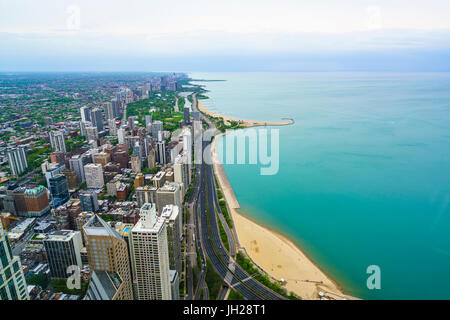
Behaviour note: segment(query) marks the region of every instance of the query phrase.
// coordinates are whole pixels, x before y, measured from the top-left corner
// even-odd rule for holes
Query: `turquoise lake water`
[[[224,165],[242,210],[245,215],[286,235],[301,247],[304,252],[341,286],[347,294],[367,299],[450,299],[450,73],[406,73],[402,74],[380,73],[195,73],[190,76],[196,79],[221,79],[225,82],[201,82],[208,90],[209,99],[203,101],[207,108],[225,115],[254,120],[278,121],[283,117],[295,118],[295,125],[280,127],[279,170],[276,175],[262,176],[258,165]],[[366,270],[372,264],[381,268],[381,290],[369,290],[366,285],[367,276]]]

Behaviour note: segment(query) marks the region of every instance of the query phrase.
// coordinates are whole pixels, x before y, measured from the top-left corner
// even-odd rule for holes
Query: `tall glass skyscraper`
[[[49,179],[49,188],[52,198],[52,207],[55,208],[62,204],[63,204],[68,201],[70,197],[67,178],[62,174],[57,174],[57,175]]]
[[[8,237],[0,222],[0,300],[29,300],[29,297],[27,287],[19,257],[13,256]]]

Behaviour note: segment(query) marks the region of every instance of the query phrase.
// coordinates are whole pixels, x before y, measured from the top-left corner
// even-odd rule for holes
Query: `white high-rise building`
[[[166,224],[168,242],[170,270],[176,270],[180,275],[182,270],[181,248],[182,230],[182,225],[181,216],[179,213],[179,207],[172,205],[166,205],[162,210],[160,215],[164,220]]]
[[[119,128],[117,131],[118,139],[118,143],[120,144],[124,144],[125,142],[125,129],[123,128]]]
[[[134,260],[134,271],[136,282],[137,299],[141,300],[171,300],[169,256],[167,233],[165,219],[157,216],[156,209],[154,204],[147,203],[142,206],[140,213],[140,219],[131,231],[131,240],[132,256]]]
[[[113,117],[113,119],[109,119],[108,122],[109,129],[110,135],[117,135],[117,130],[116,121]]]
[[[178,155],[175,159],[173,167],[174,171],[174,182],[175,182],[181,185],[181,189],[182,197],[184,197],[186,191],[190,183],[190,171],[188,161],[187,153],[183,152],[182,154]]]
[[[193,141],[191,131],[190,129],[185,127],[182,132],[183,142],[183,150],[186,151],[188,164],[189,164],[189,170],[192,162],[192,151]]]
[[[56,131],[50,131],[49,133],[50,143],[52,148],[56,151],[60,151],[66,153],[66,147],[65,143],[64,134],[62,131],[58,130]]]
[[[80,183],[85,182],[85,180],[84,165],[88,163],[88,161],[87,157],[80,155],[74,155],[69,161],[70,169],[74,171],[76,173],[78,180]]]
[[[29,300],[29,298],[27,286],[19,257],[13,256],[9,240],[6,233],[3,228],[2,224],[0,222],[0,300]]]
[[[58,230],[48,235],[48,237],[44,240],[44,244],[50,269],[50,275],[54,278],[67,278],[71,274],[66,270],[71,266],[75,266],[82,267],[81,253],[82,245],[81,231],[63,230]]]
[[[25,152],[25,148],[20,146],[19,147],[8,150],[7,151],[7,155],[10,168],[13,175],[17,176],[23,172],[28,168],[28,165]]]
[[[88,142],[92,140],[94,140],[98,139],[98,131],[97,127],[93,126],[89,127],[87,127],[85,128],[86,132],[86,138]]]
[[[84,166],[84,170],[87,188],[103,188],[104,184],[103,172],[102,165],[99,163],[89,163]]]

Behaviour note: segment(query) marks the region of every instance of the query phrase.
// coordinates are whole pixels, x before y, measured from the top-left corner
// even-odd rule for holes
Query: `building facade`
[[[112,300],[133,300],[133,290],[130,265],[127,244],[125,240],[112,228],[102,219],[98,215],[94,215],[83,227],[83,231],[85,235],[88,258],[90,269],[96,272],[113,272],[117,274],[118,278],[117,287],[117,291],[113,296]]]
[[[131,231],[132,247],[134,263],[134,272],[136,279],[137,298],[140,300],[171,300],[169,257],[166,226],[164,219],[157,216],[155,206],[148,203],[141,208],[140,215],[140,219]]]
[[[19,147],[7,150],[7,156],[10,168],[13,175],[18,176],[25,171],[28,167],[28,165],[25,152],[25,148],[19,146]]]
[[[81,255],[82,241],[80,231],[64,230],[52,232],[44,241],[44,244],[50,269],[50,275],[54,278],[66,278],[71,275],[67,272],[69,266],[75,266],[82,267]]]
[[[59,151],[65,153],[66,153],[66,147],[65,143],[64,134],[61,130],[56,130],[58,131],[50,131],[49,134],[50,142],[51,146],[55,151]]]
[[[104,184],[103,171],[101,164],[97,164],[91,163],[84,166],[84,170],[85,174],[87,188],[103,188]]]
[[[3,228],[2,224],[0,222],[0,300],[29,300],[27,286],[19,257],[13,256],[9,240],[6,233]]]

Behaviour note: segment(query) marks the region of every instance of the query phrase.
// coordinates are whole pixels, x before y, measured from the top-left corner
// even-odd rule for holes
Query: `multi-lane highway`
[[[217,222],[217,217],[221,215],[220,208],[218,201],[212,165],[210,161],[204,161],[196,166],[196,182],[194,188],[194,211],[196,224],[197,242],[198,247],[201,248],[201,255],[205,254],[212,264],[215,270],[221,277],[227,285],[243,295],[246,300],[279,300],[284,298],[259,282],[252,277],[236,263],[232,257],[236,251],[234,241],[230,238],[230,253],[223,246]],[[204,150],[210,150],[211,140],[206,138],[202,143],[203,154],[209,154]],[[206,271],[205,265],[203,265],[200,281],[204,281],[204,275]],[[193,108],[196,109],[196,98],[194,94],[193,99]],[[209,121],[206,121],[212,130],[215,126]],[[231,237],[231,232],[227,232],[227,236]],[[204,256],[201,261],[205,261]]]

